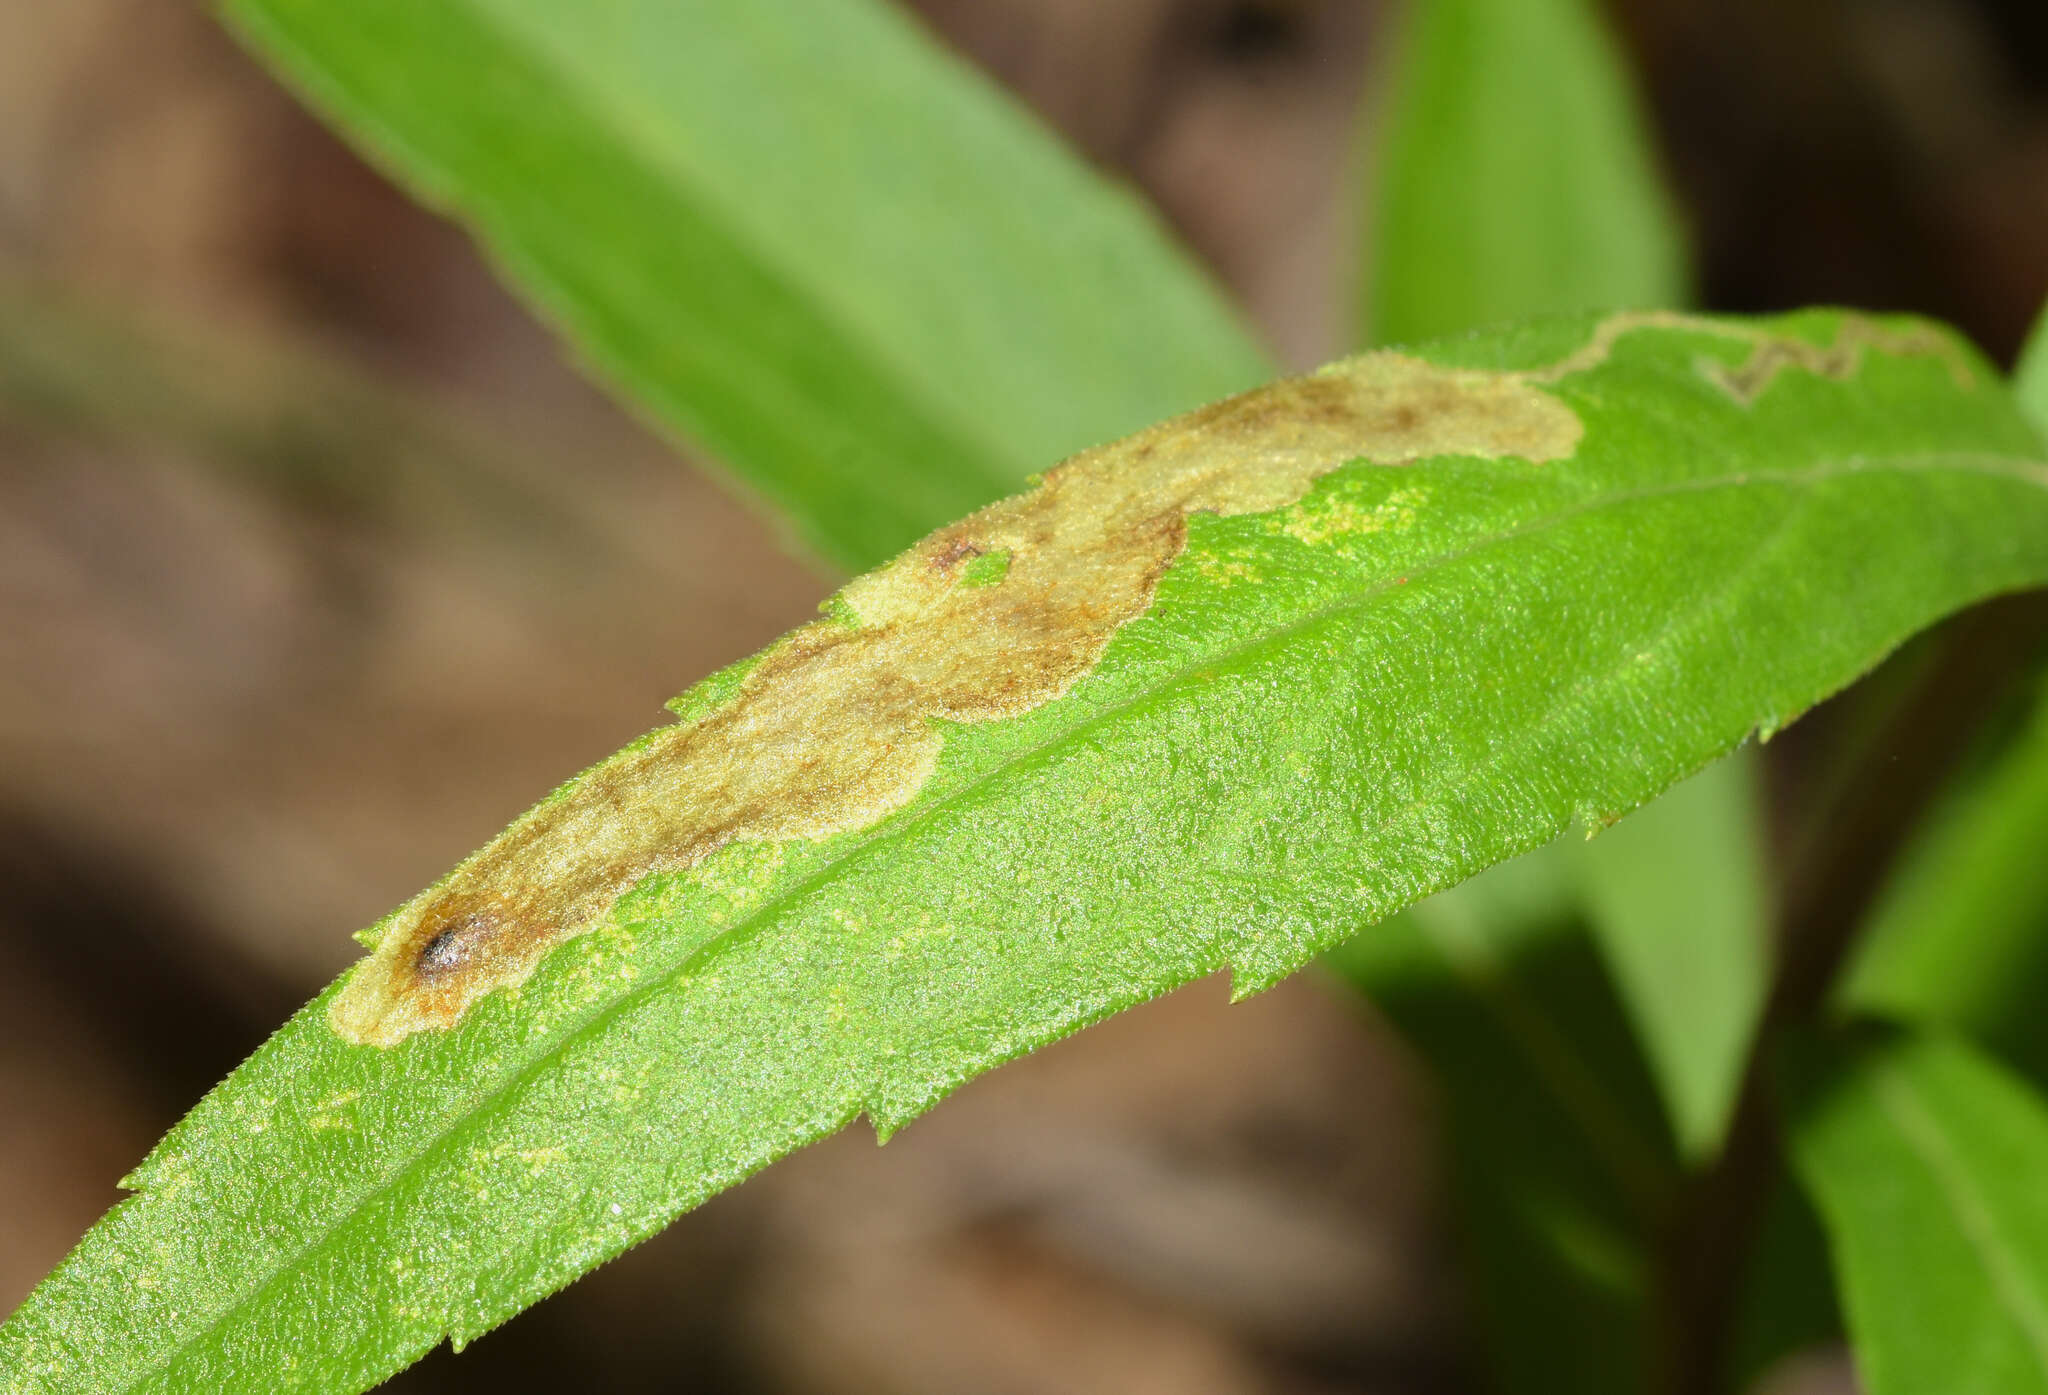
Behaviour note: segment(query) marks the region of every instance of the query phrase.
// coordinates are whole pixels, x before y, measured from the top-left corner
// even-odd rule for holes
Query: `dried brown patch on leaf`
[[[1826,346],[1774,332],[1762,326],[1708,318],[1677,311],[1633,311],[1614,314],[1601,321],[1585,345],[1547,368],[1527,375],[1530,381],[1550,383],[1605,363],[1619,339],[1641,330],[1693,331],[1749,342],[1750,357],[1734,367],[1706,358],[1698,366],[1702,375],[1747,407],[1782,371],[1794,368],[1841,381],[1859,370],[1865,351],[1873,349],[1895,356],[1933,356],[1945,360],[1957,385],[1968,388],[1974,380],[1973,370],[1954,339],[1929,325],[1894,328],[1868,315],[1846,313],[1834,341]]]
[[[398,914],[331,1006],[330,1024],[349,1041],[383,1046],[457,1021],[484,993],[522,981],[551,947],[596,925],[621,894],[650,872],[687,868],[733,842],[823,838],[870,825],[911,801],[933,772],[944,738],[936,722],[981,722],[1019,715],[1062,695],[1094,667],[1119,627],[1149,608],[1159,578],[1183,549],[1190,513],[1242,514],[1277,509],[1298,500],[1318,477],[1353,459],[1395,465],[1441,455],[1557,461],[1576,449],[1583,428],[1570,408],[1523,377],[1447,369],[1395,354],[1372,354],[1213,405],[1066,462],[1031,490],[939,531],[887,566],[849,584],[840,597],[858,624],[825,619],[797,630],[764,654],[722,706],[657,733],[591,771],[524,817]],[[1007,558],[992,579],[965,576],[978,558]]]
[[[330,1023],[348,1040],[380,1046],[456,1022],[485,993],[523,981],[552,947],[597,925],[617,898],[648,873],[689,868],[728,843],[821,838],[871,825],[912,800],[934,770],[944,738],[936,723],[989,721],[1019,715],[1062,695],[1094,667],[1119,627],[1148,609],[1160,576],[1182,551],[1190,513],[1264,513],[1298,502],[1318,477],[1353,459],[1395,465],[1443,455],[1554,461],[1574,453],[1583,431],[1577,415],[1542,386],[1600,365],[1623,336],[1638,330],[1689,330],[1750,341],[1751,355],[1737,366],[1704,360],[1700,370],[1745,405],[1788,368],[1838,377],[1854,372],[1865,350],[1944,356],[1964,383],[1970,367],[1952,342],[1936,332],[1850,316],[1831,346],[1669,311],[1612,315],[1578,351],[1540,371],[1492,374],[1441,367],[1393,353],[1370,354],[1208,407],[1068,461],[1029,492],[939,531],[887,566],[848,585],[826,618],[792,633],[746,670],[727,698],[607,761],[528,814],[398,914],[331,1006]],[[1316,542],[1371,529],[1356,519],[1305,532]]]

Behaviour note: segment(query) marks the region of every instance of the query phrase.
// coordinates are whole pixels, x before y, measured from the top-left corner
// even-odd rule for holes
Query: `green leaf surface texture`
[[[1932,1035],[1857,1047],[1808,1042],[1791,1055],[1785,1070],[1794,1164],[1823,1214],[1863,1386],[1872,1395],[2021,1395],[2048,1390],[2048,1199],[2040,1180],[2048,1170],[2048,1107],[2017,1077],[1959,1040]]]
[[[1386,163],[1373,190],[1365,326],[1382,336],[1438,334],[1544,311],[1674,303],[1685,296],[1687,251],[1654,170],[1624,64],[1587,0],[1503,4],[1490,0],[1424,0],[1412,8],[1387,120]],[[1763,941],[1768,918],[1754,790],[1754,752],[1742,752],[1723,770],[1708,771],[1601,839],[1541,855],[1576,859],[1594,931],[1649,1056],[1686,1156],[1706,1158],[1719,1140],[1765,988]]]
[[[1682,304],[1689,300],[1684,245],[1656,173],[1645,123],[1639,118],[1626,71],[1590,0],[1418,0],[1406,18],[1378,151],[1364,311],[1370,342],[1407,342],[1543,313]]]
[[[1761,811],[1758,762],[1745,758],[1720,761],[1580,848],[1588,913],[1636,1030],[1655,1069],[1681,1150],[1691,1160],[1711,1156],[1726,1127],[1768,985],[1770,908],[1760,833]]]
[[[201,1103],[127,1180],[134,1190],[0,1331],[8,1391],[341,1391],[370,1386],[446,1338],[462,1344],[788,1151],[865,1117],[886,1137],[971,1076],[1125,1007],[1226,967],[1250,994],[1402,906],[1560,835],[1633,809],[1755,732],[1776,730],[1944,612],[2048,578],[2048,461],[1996,375],[1957,339],[1921,322],[1814,312],[1766,321],[1579,317],[1346,362],[1174,421],[1052,471],[1035,490],[956,523],[842,593],[840,610],[774,645],[692,721],[658,730],[569,784],[385,924],[378,947]],[[1008,548],[1007,571],[990,585],[953,584],[972,557]],[[693,793],[676,769],[712,771]]]
[[[1626,1088],[1650,1067],[1687,1158],[1705,1158],[1716,1145],[1763,991],[1760,938],[1766,919],[1753,810],[1733,792],[1754,780],[1755,751],[1747,748],[1686,782],[1593,841],[1569,836],[1413,908],[1415,955],[1389,961],[1380,948],[1403,938],[1395,921],[1361,935],[1356,956],[1338,950],[1332,965],[1388,1014],[1428,1061],[1444,1102],[1454,1203],[1492,1382],[1512,1395],[1632,1395],[1647,1379],[1655,1318],[1648,1290],[1649,1255],[1677,1177],[1657,1099]],[[1658,186],[1619,56],[1582,0],[1515,5],[1417,0],[1401,44],[1374,175],[1360,325],[1365,337],[1449,332],[1540,311],[1618,304],[1671,305],[1684,298],[1686,250]],[[1564,908],[1529,892],[1544,882],[1563,890]]]
[[[939,524],[1014,489],[1050,461],[1266,379],[1273,370],[1227,306],[1137,199],[1089,170],[1011,101],[932,42],[897,7],[870,0],[622,0],[574,5],[528,0],[227,0],[224,15],[309,101],[415,192],[468,225],[516,285],[608,381],[663,424],[707,448],[763,496],[825,559],[857,570],[876,564]]]
[[[1984,1042],[2037,1079],[2048,1080],[2048,1019],[2040,1008],[2048,983],[2048,859],[2042,856],[2042,831],[2048,828],[2048,680],[2040,680],[2025,720],[1981,768],[1966,775],[1936,808],[1905,853],[1880,898],[1836,997],[1841,1010],[1951,1028]]]

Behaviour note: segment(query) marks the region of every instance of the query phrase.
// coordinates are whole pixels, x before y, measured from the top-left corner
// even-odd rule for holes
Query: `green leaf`
[[[1638,118],[1624,67],[1588,0],[1421,0],[1411,11],[1398,55],[1371,211],[1371,267],[1364,289],[1368,342],[1407,342],[1547,312],[1682,304],[1688,299],[1683,244],[1656,176],[1644,125]]]
[[[1901,860],[1879,901],[1836,997],[1842,1010],[1946,1027],[1972,1034],[2039,1079],[2048,1080],[2048,1023],[2041,1010],[2041,994],[2048,989],[2048,860],[2041,856],[2041,831],[2048,826],[2048,683],[2044,683],[2019,731],[1943,799]]]
[[[2022,353],[2014,373],[2014,388],[2022,409],[2029,415],[2038,430],[2048,436],[2048,307],[2044,309]]]
[[[829,560],[869,567],[937,525],[1021,485],[1029,470],[1269,376],[1267,360],[1138,201],[1095,176],[1006,98],[926,39],[896,7],[867,0],[620,0],[602,6],[519,0],[227,0],[227,18],[314,103],[421,196],[465,221],[527,296],[607,379],[663,423],[707,447],[770,501]]]
[[[1776,1363],[1806,1349],[1842,1339],[1843,1326],[1828,1255],[1826,1235],[1810,1201],[1781,1163],[1767,1196],[1736,1299],[1725,1364],[1729,1389],[1739,1391],[1769,1389],[1756,1384]]]
[[[1756,731],[1777,729],[1941,613],[2048,577],[2048,462],[1996,376],[1956,339],[1915,321],[1815,313],[1755,323],[1660,316],[1563,320],[1437,346],[1423,358],[1374,354],[1207,409],[1070,463],[1031,492],[951,526],[842,593],[838,610],[772,647],[712,702],[568,784],[382,926],[377,948],[204,1101],[129,1179],[140,1194],[113,1211],[0,1332],[0,1364],[18,1388],[77,1391],[359,1389],[448,1337],[463,1343],[778,1156],[864,1115],[886,1136],[970,1076],[1140,1000],[1228,965],[1242,993],[1271,984],[1354,929],[1504,859],[1639,804]],[[1000,582],[956,585],[972,558],[1008,549]]]
[[[1550,845],[1431,898],[1357,936],[1323,961],[1369,997],[1429,1062],[1443,1099],[1451,1186],[1474,1304],[1483,1323],[1491,1383],[1506,1394],[1639,1392],[1649,1368],[1651,1241],[1667,1218],[1680,1175],[1655,1092],[1598,955],[1579,918],[1573,859]]]
[[[1623,64],[1587,0],[1425,0],[1413,8],[1397,71],[1397,92],[1371,219],[1378,229],[1367,274],[1367,321],[1381,340],[1446,333],[1544,311],[1618,304],[1673,304],[1685,298],[1686,251],[1655,174]],[[1767,920],[1750,754],[1735,769],[1710,773],[1575,853],[1563,846],[1544,856],[1576,857],[1599,941],[1650,1055],[1685,1155],[1703,1159],[1717,1146],[1766,985],[1762,940]]]
[[[2018,1079],[1960,1042],[1930,1035],[1856,1049],[1816,1045],[1793,1056],[1786,1070],[1793,1158],[1826,1223],[1861,1378],[1870,1395],[1913,1395],[1936,1390],[1955,1395],[2017,1395],[2048,1390],[2048,1203],[2040,1184],[2048,1168],[2048,1106]]]
[[[1590,918],[1636,1030],[1655,1068],[1681,1151],[1692,1161],[1715,1151],[1729,1119],[1767,987],[1769,905],[1759,833],[1759,771],[1753,758],[1720,761],[1581,848],[1581,872]]]

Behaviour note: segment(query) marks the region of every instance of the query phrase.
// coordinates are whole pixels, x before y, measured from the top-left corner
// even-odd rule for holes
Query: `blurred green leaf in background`
[[[1652,1244],[1676,1197],[1681,1171],[1639,1048],[1584,923],[1572,859],[1546,849],[1501,865],[1359,934],[1325,961],[1362,990],[1423,1056],[1443,1097],[1450,1182],[1491,1382],[1506,1391],[1634,1391],[1651,1365]]]
[[[2024,1082],[1959,1040],[1937,1034],[1849,1046],[1810,1041],[1788,1055],[1784,1072],[1794,1162],[1827,1220],[1860,1373],[1869,1395],[1909,1395],[1936,1390],[1961,1395],[2017,1395],[2048,1390],[2048,1199],[2039,1182],[2048,1168],[2048,1107]]]
[[[1770,907],[1763,850],[1761,771],[1751,747],[1714,766],[1578,848],[1589,922],[1657,1079],[1681,1153],[1691,1162],[1712,1158],[1727,1126],[1768,983]]]
[[[1619,53],[1592,0],[1418,0],[1408,8],[1377,157],[1377,189],[1367,210],[1369,274],[1363,279],[1364,319],[1371,342],[1407,342],[1550,312],[1631,306],[1675,306],[1689,301],[1685,243],[1656,173],[1651,140]]]
[[[2015,391],[2023,409],[2027,411],[2044,437],[2048,437],[2048,306],[2044,308],[2024,348],[2015,371],[2014,382]]]
[[[830,563],[865,568],[1069,454],[1268,378],[1273,368],[1208,282],[1137,199],[1087,170],[1014,103],[924,37],[908,15],[875,0],[720,0],[681,6],[649,0],[589,7],[542,0],[229,0],[224,14],[278,69],[400,180],[468,225],[525,295],[617,389],[736,473]]]
[[[1974,1036],[2040,1081],[2048,1081],[2048,1015],[2042,1011],[2042,994],[2048,991],[2048,859],[2042,856],[2043,829],[2048,829],[2048,689],[2044,689],[2009,737],[1944,799],[1896,867],[1837,995],[1844,1010],[1945,1028]]]

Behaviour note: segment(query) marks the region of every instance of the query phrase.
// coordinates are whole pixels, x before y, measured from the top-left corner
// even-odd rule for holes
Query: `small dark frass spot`
[[[978,542],[968,538],[956,537],[943,549],[931,558],[930,565],[934,571],[948,572],[964,561],[971,561],[986,554],[987,549]]]
[[[415,970],[421,977],[436,977],[460,967],[469,957],[471,935],[467,933],[477,929],[474,920],[443,928],[422,946],[415,961]]]

